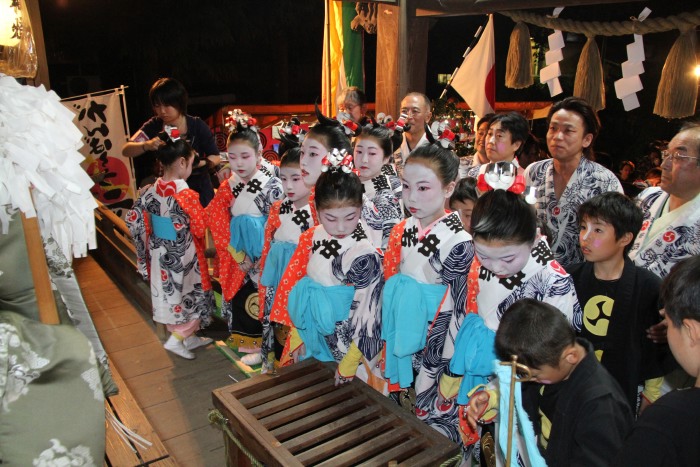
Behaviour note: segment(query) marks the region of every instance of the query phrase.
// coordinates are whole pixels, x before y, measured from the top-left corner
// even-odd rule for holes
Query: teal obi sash
[[[324,337],[334,333],[336,322],[346,320],[349,316],[350,310],[354,296],[354,287],[342,285],[332,286],[322,286],[305,275],[291,290],[288,301],[288,310],[291,319],[306,347],[304,359],[312,357],[320,361],[335,361]]]
[[[487,377],[493,373],[493,363],[497,358],[495,352],[495,333],[486,326],[482,318],[476,314],[468,313],[463,321],[455,341],[455,349],[450,365],[450,370],[453,374],[464,375],[458,393],[457,404],[466,405],[469,399],[468,392],[476,386],[487,382]]]
[[[264,230],[267,217],[263,216],[239,215],[232,218],[230,222],[230,245],[236,250],[245,252],[255,262],[261,255],[264,242]]]
[[[382,337],[387,343],[385,377],[393,384],[398,383],[401,388],[411,387],[413,380],[412,355],[421,351],[425,347],[429,323],[433,319],[448,288],[444,285],[422,283],[406,275],[399,273],[387,280],[385,285],[382,306]]]
[[[172,219],[169,217],[165,217],[150,213],[149,212],[153,234],[157,237],[162,239],[171,241],[175,241],[177,237],[176,232]]]
[[[272,240],[263,271],[260,280],[261,285],[268,287],[277,287],[286,268],[298,244],[288,242],[284,242]]]

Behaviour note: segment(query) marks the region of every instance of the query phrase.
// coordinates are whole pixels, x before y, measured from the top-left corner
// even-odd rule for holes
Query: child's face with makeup
[[[586,261],[593,263],[611,259],[617,255],[622,255],[625,247],[630,241],[624,234],[618,241],[613,225],[602,220],[591,218],[585,216],[580,220],[579,243],[580,247]]]
[[[505,278],[510,277],[521,271],[525,266],[529,260],[532,247],[531,243],[519,243],[515,244],[497,240],[486,241],[477,237],[474,241],[475,252],[482,266],[492,272],[499,278]]]
[[[320,176],[323,159],[329,151],[320,141],[311,136],[307,136],[302,143],[301,149],[300,166],[304,183],[309,188],[313,187]]]
[[[356,228],[360,219],[361,211],[361,206],[340,205],[336,205],[332,207],[318,209],[319,220],[328,234],[337,238],[344,238],[352,233]]]

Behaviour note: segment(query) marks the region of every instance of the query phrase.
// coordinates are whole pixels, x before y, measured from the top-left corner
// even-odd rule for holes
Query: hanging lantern
[[[34,78],[37,72],[38,60],[37,53],[33,37],[30,19],[26,7],[25,0],[0,0],[0,72],[16,78]]]
[[[18,0],[3,0],[0,4],[0,46],[15,47],[19,42],[21,37],[22,27]]]

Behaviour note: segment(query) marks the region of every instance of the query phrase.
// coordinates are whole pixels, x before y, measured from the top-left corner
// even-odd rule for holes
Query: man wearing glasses
[[[659,187],[652,187],[645,190],[638,196],[644,215],[643,225],[630,252],[630,257],[637,264],[664,278],[675,264],[685,258],[700,254],[700,124],[685,124],[669,143],[668,150],[663,152],[662,173]]]
[[[401,102],[400,114],[407,114],[407,129],[404,133],[403,141],[397,155],[401,157],[394,157],[398,174],[401,175],[403,166],[409,154],[419,146],[429,143],[426,133],[428,124],[432,116],[431,109],[431,101],[426,95],[416,92],[411,92],[405,96]]]

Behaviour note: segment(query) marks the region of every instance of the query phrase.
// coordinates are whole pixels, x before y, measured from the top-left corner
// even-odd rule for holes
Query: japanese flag
[[[489,20],[477,44],[467,56],[453,78],[451,85],[453,89],[459,93],[479,118],[483,117],[485,114],[494,112],[495,100],[495,43],[494,38],[493,15],[489,15]]]

